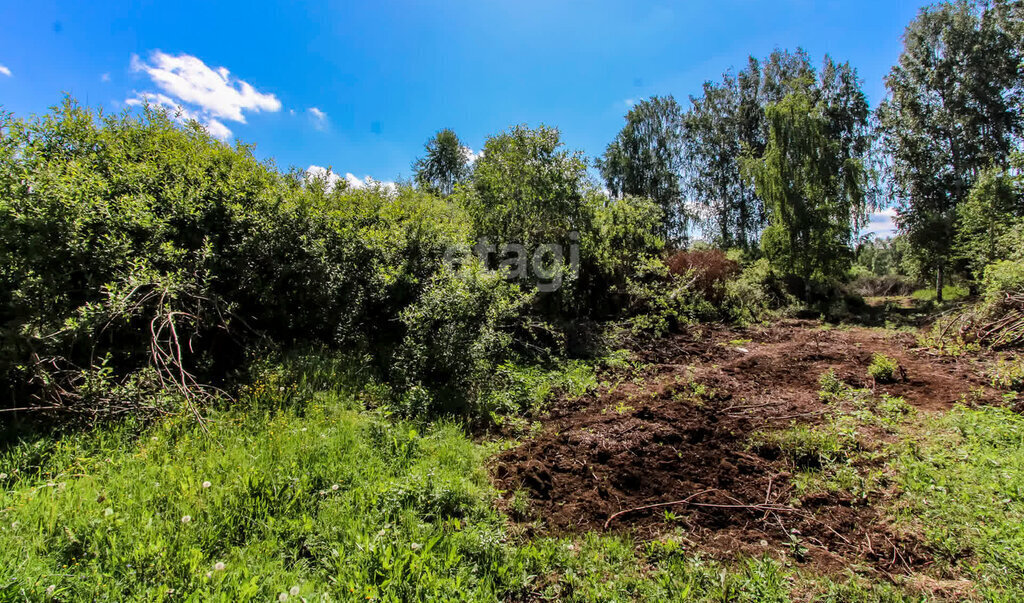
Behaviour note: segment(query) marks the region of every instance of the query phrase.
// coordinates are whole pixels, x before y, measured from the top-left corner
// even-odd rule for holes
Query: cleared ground
[[[535,532],[563,534],[590,530],[628,532],[640,539],[655,539],[670,531],[683,532],[692,547],[722,558],[769,553],[791,557],[816,572],[835,573],[851,567],[884,574],[911,573],[933,561],[915,532],[893,526],[887,511],[900,496],[883,467],[888,448],[902,435],[889,415],[944,412],[959,401],[997,403],[1000,395],[989,387],[976,361],[938,356],[920,347],[912,333],[860,328],[830,329],[808,321],[785,321],[768,328],[695,330],[637,352],[643,364],[609,378],[594,395],[555,406],[538,434],[496,458],[491,465],[494,481],[510,497],[525,497],[530,503],[519,519]],[[822,465],[833,461],[855,476],[866,491],[841,487],[807,487],[805,475],[827,474]],[[894,383],[880,384],[867,377],[867,368],[876,352],[898,359],[901,369]],[[830,370],[847,386],[842,396],[828,403],[821,399],[819,378]]]

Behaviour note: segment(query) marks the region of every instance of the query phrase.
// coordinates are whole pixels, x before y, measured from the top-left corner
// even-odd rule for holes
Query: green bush
[[[415,398],[428,404],[427,408],[405,408],[406,413],[414,414],[418,412],[467,415],[480,409],[473,407],[498,365],[512,358],[518,351],[516,336],[525,337],[527,331],[524,319],[533,294],[524,292],[519,284],[507,281],[500,273],[486,270],[477,262],[472,262],[458,270],[442,270],[433,278],[420,298],[401,313],[401,320],[406,328],[406,334],[396,354],[394,371],[397,381],[407,393],[424,387],[433,392],[431,398]]]
[[[873,357],[871,362],[867,370],[868,375],[878,383],[890,383],[895,381],[900,369],[898,361],[884,354],[876,353]]]

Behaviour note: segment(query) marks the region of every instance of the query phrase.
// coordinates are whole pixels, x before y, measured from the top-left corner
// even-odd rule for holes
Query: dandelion
[[[48,596],[52,596],[55,591],[56,587],[53,583],[46,588],[46,593]]]
[[[214,566],[214,570],[217,571],[221,571],[225,570],[225,563],[221,562],[217,562]]]
[[[335,484],[331,486],[331,488],[334,492],[335,491],[339,490],[340,486],[337,484]]]
[[[283,602],[287,601],[289,595],[285,592],[281,592],[278,596],[278,601]]]
[[[289,591],[290,595],[293,596],[298,596],[300,592],[300,587],[298,586],[293,586]]]
[[[412,543],[411,542],[410,547],[412,550],[416,550],[420,549],[421,545],[418,543]]]
[[[0,473],[0,480],[5,479],[7,479],[8,475],[7,473]]]
[[[202,488],[207,489],[211,487],[212,485],[210,481],[204,481],[202,484]]]
[[[181,518],[181,522],[184,524],[190,523],[192,519],[190,515],[185,515]]]

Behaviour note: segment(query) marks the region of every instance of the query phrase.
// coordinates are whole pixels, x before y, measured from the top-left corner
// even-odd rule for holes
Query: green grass
[[[1007,409],[957,407],[949,413],[927,422],[928,434],[922,443],[908,443],[898,463],[907,504],[900,515],[904,521],[922,530],[928,543],[939,553],[940,570],[965,576],[975,582],[980,596],[987,600],[1011,601],[1024,599],[1024,417]]]
[[[969,295],[969,290],[965,287],[954,285],[947,285],[943,287],[943,297],[944,301],[954,301],[965,298]],[[934,286],[933,288],[924,288],[914,291],[911,296],[914,299],[920,301],[934,301],[936,298]]]
[[[647,542],[632,541],[628,536],[595,534],[529,538],[496,510],[495,493],[486,475],[487,458],[502,444],[475,443],[457,424],[407,422],[361,407],[362,392],[333,391],[326,373],[314,381],[274,377],[277,371],[263,371],[238,403],[249,411],[213,411],[208,435],[184,413],[144,428],[128,423],[60,437],[39,436],[0,451],[0,601],[47,600],[137,600],[244,601],[252,600],[365,601],[556,599],[570,601],[816,601],[916,600],[914,592],[854,575],[830,578],[807,574],[784,557],[742,558],[729,564],[705,558],[681,531]],[[1024,569],[1024,419],[1008,411],[958,409],[945,418],[924,420],[918,444],[905,444],[887,471],[901,479],[908,498],[897,510],[907,525],[922,525],[948,573],[970,576],[990,599],[1020,597]],[[856,430],[869,422],[906,421],[909,407],[900,398],[871,398],[829,376],[822,381],[837,409],[821,428],[792,427],[771,440],[794,458],[812,455],[821,466],[796,472],[797,489],[827,486],[857,493],[877,486],[878,475],[863,475],[851,461],[864,455]],[[515,513],[529,515],[526,498],[508,492]],[[590,387],[587,371],[559,383]]]

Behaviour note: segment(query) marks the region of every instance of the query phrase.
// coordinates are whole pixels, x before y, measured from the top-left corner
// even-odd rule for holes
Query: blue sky
[[[407,176],[426,139],[439,128],[452,127],[472,149],[479,149],[486,137],[516,123],[558,125],[568,146],[596,157],[620,128],[630,101],[652,95],[674,94],[681,102],[731,66],[743,66],[747,55],[765,56],[774,48],[804,47],[817,62],[826,53],[857,66],[873,107],[883,95],[883,77],[899,54],[903,29],[924,3],[900,0],[820,1],[611,2],[512,1],[263,3],[174,2],[65,2],[10,0],[0,6],[0,106],[21,116],[44,111],[67,93],[92,106],[116,112],[146,99],[181,106],[221,137],[254,143],[259,157],[274,157],[279,167],[331,166],[335,172],[390,181]]]

